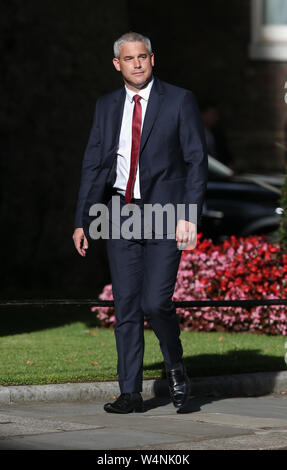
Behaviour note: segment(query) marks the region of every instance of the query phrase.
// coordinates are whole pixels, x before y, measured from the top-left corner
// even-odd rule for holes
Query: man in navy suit
[[[127,204],[129,209],[136,208],[141,224],[140,232],[137,237],[111,236],[107,239],[107,249],[112,282],[116,316],[115,334],[118,356],[118,380],[121,393],[117,400],[104,406],[105,412],[128,413],[134,411],[143,411],[143,401],[141,396],[144,347],[144,315],[158,338],[163,356],[171,397],[175,407],[182,409],[189,397],[190,385],[182,359],[183,354],[178,320],[172,300],[182,249],[196,239],[196,225],[201,212],[207,180],[207,154],[203,127],[196,100],[192,92],[163,82],[153,75],[154,57],[149,39],[137,33],[126,33],[114,43],[114,68],[121,73],[125,87],[98,98],[92,128],[83,161],[81,182],[76,213],[73,239],[77,250],[81,256],[85,256],[92,236],[91,228],[95,213],[90,209],[94,204],[105,203],[113,217],[112,197],[117,196],[120,201],[120,225],[127,219],[122,210]],[[155,204],[181,206],[181,215],[177,216],[173,238],[166,222],[162,223],[162,236],[158,236],[156,226],[152,220],[149,234],[143,233],[146,226],[145,208]],[[111,235],[115,218],[109,216],[109,226]],[[196,213],[191,208],[197,207]]]

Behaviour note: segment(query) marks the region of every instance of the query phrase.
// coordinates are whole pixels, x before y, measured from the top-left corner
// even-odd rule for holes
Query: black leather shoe
[[[135,392],[133,393],[122,393],[117,399],[117,400],[112,403],[107,403],[104,405],[104,409],[106,412],[124,414],[134,412],[143,412],[144,410],[143,400],[140,393]]]
[[[176,408],[180,408],[184,406],[188,401],[190,394],[190,381],[188,377],[183,363],[180,362],[171,367],[166,366],[166,375],[168,380],[168,384],[171,398],[173,403]]]

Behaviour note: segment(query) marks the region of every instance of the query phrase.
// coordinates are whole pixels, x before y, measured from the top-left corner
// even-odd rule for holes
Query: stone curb
[[[191,379],[191,395],[196,396],[205,396],[205,395],[226,397],[251,396],[256,396],[265,395],[271,393],[278,393],[287,392],[287,371],[254,373],[206,377],[196,377]],[[0,386],[0,404],[21,403],[36,401],[73,401],[80,400],[84,401],[92,399],[111,398],[120,394],[118,382],[96,382],[92,383],[76,383],[18,386]],[[167,380],[161,379],[154,380],[143,380],[143,399],[153,398],[157,396],[169,396]]]

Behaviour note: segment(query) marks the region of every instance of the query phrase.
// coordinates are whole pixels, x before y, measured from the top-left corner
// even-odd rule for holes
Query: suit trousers
[[[158,339],[164,361],[169,366],[182,360],[183,351],[180,339],[180,329],[175,307],[172,298],[176,281],[178,268],[182,252],[177,247],[176,239],[168,239],[144,238],[143,233],[139,237],[130,239],[122,237],[114,239],[110,236],[107,240],[107,251],[111,276],[116,318],[115,335],[118,358],[117,368],[119,385],[121,393],[142,392],[143,359],[144,355],[144,318],[145,316]],[[143,203],[139,200],[134,200],[140,209],[143,222]],[[110,218],[110,234],[112,229],[112,223]],[[121,207],[125,199],[121,198]],[[120,217],[122,222],[125,217]],[[112,208],[109,202],[108,208]]]

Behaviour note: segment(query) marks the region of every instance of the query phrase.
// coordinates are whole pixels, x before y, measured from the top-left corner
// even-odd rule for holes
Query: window
[[[252,0],[251,5],[251,43],[249,49],[249,54],[252,59],[258,59],[286,61],[287,59],[287,0]]]

